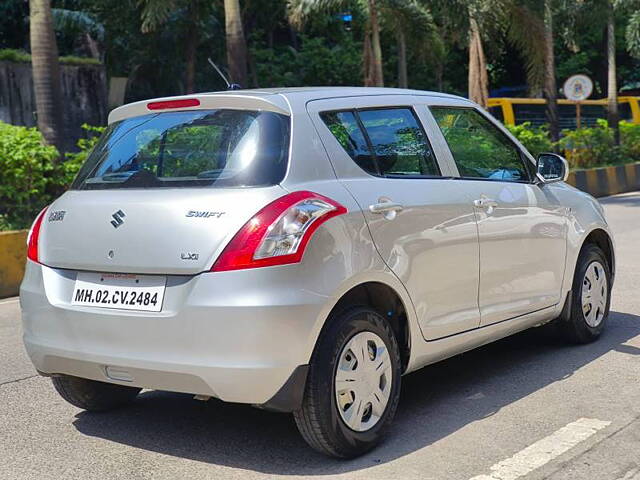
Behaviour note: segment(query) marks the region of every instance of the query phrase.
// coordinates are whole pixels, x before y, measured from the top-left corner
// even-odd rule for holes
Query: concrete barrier
[[[574,171],[569,174],[568,183],[579,189],[587,192],[596,197],[606,196],[631,191],[640,190],[640,163],[629,163],[631,164]]]
[[[26,246],[27,230],[18,231],[0,232],[0,298],[17,295],[20,283],[24,274],[24,270],[26,259]]]

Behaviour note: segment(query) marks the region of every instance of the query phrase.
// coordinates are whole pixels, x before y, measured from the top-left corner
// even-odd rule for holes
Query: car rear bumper
[[[36,369],[46,375],[64,374],[130,386],[213,396],[225,401],[256,404],[283,410],[291,409],[290,396],[295,402],[304,386],[304,367],[309,361],[319,329],[318,320],[328,298],[306,288],[290,288],[291,272],[278,273],[278,268],[257,269],[249,275],[245,272],[206,273],[194,276],[169,276],[162,312],[139,312],[70,305],[76,272],[43,266],[29,261],[21,289],[25,347]]]

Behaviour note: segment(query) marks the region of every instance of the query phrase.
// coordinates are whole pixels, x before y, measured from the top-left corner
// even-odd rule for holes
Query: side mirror
[[[539,178],[545,183],[553,183],[567,180],[569,172],[569,166],[567,161],[561,156],[554,153],[542,153],[538,156],[537,163],[537,173]]]

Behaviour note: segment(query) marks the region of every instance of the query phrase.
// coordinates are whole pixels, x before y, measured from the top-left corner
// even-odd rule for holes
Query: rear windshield
[[[80,190],[99,189],[184,187],[250,187],[274,185],[282,181],[287,167],[289,139],[289,117],[271,112],[222,109],[163,113],[147,115],[123,120],[110,125],[80,170],[71,188]]]

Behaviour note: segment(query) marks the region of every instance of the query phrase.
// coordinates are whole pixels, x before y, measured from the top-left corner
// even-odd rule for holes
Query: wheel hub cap
[[[591,327],[597,327],[602,321],[606,308],[608,293],[608,286],[605,271],[601,263],[595,261],[590,264],[585,273],[582,285],[582,310],[586,323]]]
[[[368,430],[377,424],[386,409],[390,395],[392,383],[392,369],[389,353],[382,339],[377,335],[371,332],[360,332],[350,339],[341,351],[335,373],[335,392],[337,408],[342,419],[350,429],[361,432]]]

